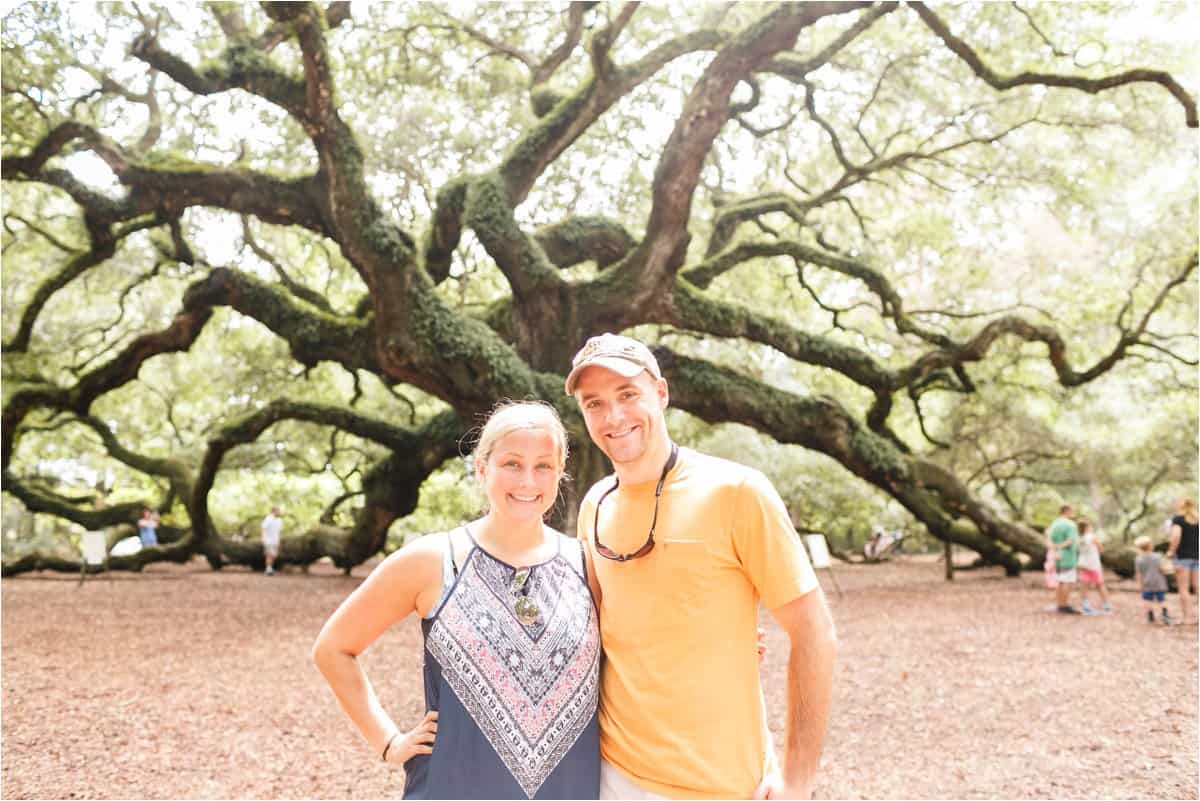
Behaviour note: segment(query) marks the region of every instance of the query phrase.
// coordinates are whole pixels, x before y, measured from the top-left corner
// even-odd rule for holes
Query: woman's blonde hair
[[[538,401],[501,401],[492,411],[482,428],[474,452],[474,461],[477,467],[486,463],[498,441],[509,434],[523,430],[544,430],[550,435],[555,444],[557,459],[556,467],[560,473],[564,470],[568,455],[568,441],[565,429],[554,407],[546,403]]]
[[[1195,524],[1199,520],[1197,508],[1197,503],[1195,499],[1185,498],[1181,500],[1182,514],[1189,523]]]
[[[1141,535],[1134,540],[1134,545],[1139,549],[1145,551],[1150,551],[1152,548],[1152,539],[1146,535]]]

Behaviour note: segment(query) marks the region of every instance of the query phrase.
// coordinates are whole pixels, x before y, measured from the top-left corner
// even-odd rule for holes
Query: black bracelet
[[[382,752],[381,759],[382,761],[386,762],[386,758],[390,748],[394,741],[401,733],[400,731],[396,731],[389,739]]]

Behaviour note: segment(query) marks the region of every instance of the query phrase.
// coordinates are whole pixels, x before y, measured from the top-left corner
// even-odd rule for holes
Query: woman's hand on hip
[[[397,734],[386,751],[385,762],[392,764],[403,765],[415,755],[432,753],[437,731],[438,711],[428,711],[420,723],[410,731]]]

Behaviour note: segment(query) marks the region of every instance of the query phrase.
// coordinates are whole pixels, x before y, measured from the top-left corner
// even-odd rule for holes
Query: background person
[[[1171,622],[1165,602],[1165,596],[1168,586],[1165,576],[1161,573],[1161,557],[1153,551],[1153,543],[1149,536],[1142,535],[1135,539],[1135,545],[1141,552],[1135,560],[1135,574],[1141,590],[1148,623],[1155,624],[1155,604],[1161,605],[1161,623],[1169,626]]]
[[[261,527],[262,543],[266,568],[264,573],[269,576],[275,574],[274,564],[279,554],[283,521],[280,516],[281,512],[280,507],[275,506],[263,521]]]
[[[157,514],[148,507],[143,507],[142,513],[137,522],[138,537],[142,547],[156,546],[158,543],[156,531],[159,524],[159,518]]]
[[[1181,499],[1177,505],[1178,514],[1172,519],[1171,529],[1167,555],[1173,558],[1182,621],[1186,624],[1196,624],[1194,601],[1197,589],[1197,576],[1200,565],[1200,529],[1196,501],[1192,499]]]
[[[567,456],[567,437],[553,408],[537,402],[502,405],[483,427],[474,458],[476,476],[485,489],[489,508],[485,516],[453,531],[423,536],[385,559],[329,618],[314,644],[313,657],[342,708],[377,756],[408,769],[403,798],[598,798],[599,756],[597,709],[600,645],[597,612],[586,578],[582,545],[542,524],[555,500]],[[404,731],[388,716],[356,658],[387,629],[414,612],[420,616],[425,645],[423,667],[426,715],[413,729]]]
[[[1054,549],[1057,586],[1056,591],[1057,612],[1065,614],[1079,614],[1079,611],[1070,605],[1070,593],[1077,581],[1078,530],[1074,521],[1075,511],[1073,505],[1065,504],[1060,508],[1059,517],[1054,520],[1047,531],[1047,545]]]
[[[606,658],[601,691],[601,798],[690,798],[810,798],[828,719],[835,646],[833,625],[813,571],[778,493],[760,471],[674,445],[665,426],[669,387],[646,345],[629,338],[607,334],[590,339],[576,356],[565,388],[578,402],[591,438],[612,462],[615,475],[598,482],[586,495],[578,519],[601,609],[601,624]],[[777,767],[764,710],[754,641],[760,599],[789,636],[787,729],[782,772]]]
[[[1104,579],[1101,555],[1103,548],[1089,520],[1081,519],[1078,522],[1079,537],[1078,574],[1082,614],[1112,614],[1112,606]],[[1092,607],[1087,594],[1092,587],[1097,590],[1102,606],[1098,609]]]

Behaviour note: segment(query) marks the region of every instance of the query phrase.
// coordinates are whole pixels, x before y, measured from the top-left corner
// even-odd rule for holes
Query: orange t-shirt
[[[681,448],[679,458],[663,485],[653,551],[641,558],[620,563],[597,556],[592,531],[596,502],[614,480],[606,477],[589,491],[580,509],[578,534],[584,541],[602,591],[600,625],[606,660],[601,675],[601,755],[648,791],[674,798],[748,798],[762,779],[769,738],[763,708],[756,645],[759,600],[772,610],[818,587],[817,579],[780,497],[765,476],[749,467]],[[635,551],[645,542],[653,513],[656,479],[639,485],[622,485],[602,502],[599,521],[600,540],[621,554]]]

